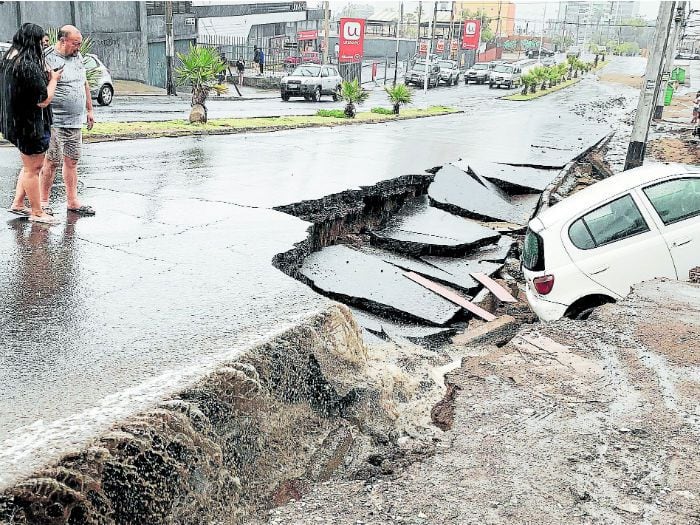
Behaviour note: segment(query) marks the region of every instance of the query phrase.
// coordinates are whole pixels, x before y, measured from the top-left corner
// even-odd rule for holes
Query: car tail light
[[[553,287],[555,279],[553,275],[544,275],[533,279],[533,283],[536,290],[538,294],[542,295],[546,295],[550,293]]]

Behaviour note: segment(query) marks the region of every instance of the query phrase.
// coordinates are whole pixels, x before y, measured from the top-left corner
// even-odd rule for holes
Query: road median
[[[84,133],[84,142],[100,142],[148,138],[233,134],[251,132],[270,132],[291,129],[388,122],[445,115],[462,112],[454,108],[441,106],[432,106],[424,109],[405,109],[398,115],[390,115],[375,113],[370,111],[358,113],[354,119],[312,115],[244,118],[211,119],[205,124],[193,124],[183,120],[132,122],[109,122],[97,123],[93,129]]]
[[[500,97],[505,100],[516,101],[527,101],[538,98],[563,89],[573,85],[581,81],[584,77],[584,73],[581,73],[578,77],[566,80],[555,86],[553,86],[543,90],[538,90],[533,93],[522,94],[522,91],[514,94]],[[591,69],[590,72],[596,72],[603,68],[609,62],[602,62],[596,67]]]

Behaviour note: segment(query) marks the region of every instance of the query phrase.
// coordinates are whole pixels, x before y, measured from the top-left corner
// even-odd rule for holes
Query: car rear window
[[[685,178],[662,182],[644,189],[644,191],[665,225],[668,225],[695,216],[700,215],[700,178]]]
[[[528,227],[523,244],[522,263],[525,268],[531,271],[543,271],[545,267],[544,264],[544,250],[543,241],[540,235],[532,231]]]
[[[569,228],[569,237],[574,246],[582,250],[586,250],[598,247],[649,231],[648,226],[631,196],[627,194],[592,211],[575,221]]]

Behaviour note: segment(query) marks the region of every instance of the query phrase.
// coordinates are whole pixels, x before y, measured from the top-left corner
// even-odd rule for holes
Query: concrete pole
[[[544,5],[543,18],[541,34],[539,47],[538,52],[538,62],[542,61],[541,60],[541,53],[543,45],[546,20],[547,2],[545,2]]]
[[[454,37],[454,27],[455,17],[456,3],[457,2],[453,1],[451,7],[451,14],[449,32],[449,36],[446,43],[447,50],[447,54],[448,58],[452,58],[452,41]]]
[[[424,88],[424,94],[427,95],[427,91],[428,87],[430,70],[431,65],[430,57],[432,50],[432,36],[429,42],[425,61],[426,65],[425,69]],[[435,15],[437,11],[437,2],[434,2],[435,6],[432,22],[431,35],[435,35],[434,34],[435,28]],[[427,103],[427,97],[426,99],[426,105]]]
[[[165,5],[165,15],[166,37],[165,43],[166,51],[166,89],[168,95],[176,95],[173,72],[174,64],[174,49],[173,26],[173,8],[171,0],[166,0]]]
[[[676,11],[674,17],[674,22],[671,29],[663,65],[662,77],[653,118],[655,120],[661,119],[663,116],[665,93],[671,73],[675,55],[674,55],[681,33],[685,12],[685,1],[678,1]]]
[[[436,29],[436,21],[438,9],[437,1],[435,1],[434,4],[434,9],[433,13],[432,26],[430,40],[431,40],[430,47],[432,47],[432,43],[434,42]]]
[[[397,82],[398,70],[399,44],[400,43],[399,38],[399,30],[402,22],[403,14],[403,2],[400,2],[399,10],[400,14],[396,29],[396,36],[395,57],[394,66],[395,64],[394,73],[393,86],[396,86]],[[386,80],[386,74],[385,76],[385,82]]]
[[[420,34],[420,29],[422,14],[422,1],[419,1],[418,6],[417,28],[416,48],[415,53],[417,55],[419,50]]]
[[[676,1],[660,2],[653,43],[649,51],[644,80],[642,86],[633,129],[624,167],[624,171],[643,165],[647,138],[652,115],[659,89],[662,69],[662,63],[666,50],[670,30],[675,10]]]
[[[324,41],[323,60],[323,64],[328,64],[329,44],[329,34],[330,30],[329,11],[329,1],[324,1]]]

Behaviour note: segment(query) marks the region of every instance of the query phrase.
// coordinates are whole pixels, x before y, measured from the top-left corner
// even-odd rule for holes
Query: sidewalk
[[[134,81],[114,80],[115,93],[115,97],[164,96],[168,96],[165,89]],[[233,84],[227,84],[229,87],[229,93],[219,96],[214,93],[210,94],[210,99],[225,100],[261,100],[265,99],[278,98],[279,94],[277,90],[261,89],[247,86],[239,87],[242,96],[239,96]],[[186,98],[190,98],[190,92],[181,87],[178,90],[178,97]]]

